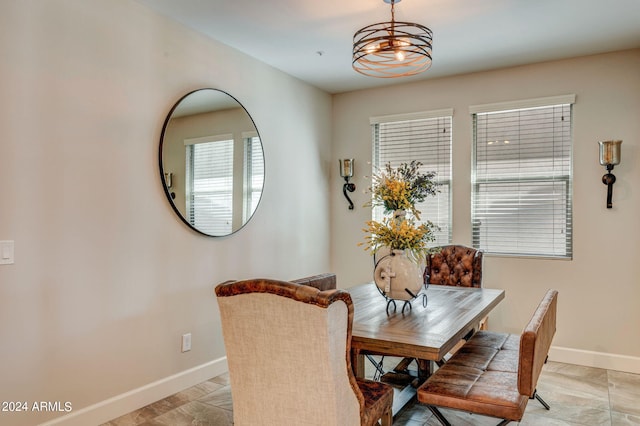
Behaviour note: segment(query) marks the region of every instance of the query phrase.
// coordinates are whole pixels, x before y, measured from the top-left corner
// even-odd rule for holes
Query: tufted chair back
[[[353,315],[353,306],[350,294],[342,290],[321,291],[313,287],[296,283],[264,279],[229,281],[218,285],[215,289],[218,302],[230,376],[235,426],[272,425],[316,425],[320,426],[375,425],[382,418],[382,425],[390,425],[393,389],[384,383],[356,378],[351,367],[351,339]]]
[[[441,247],[441,252],[427,255],[427,264],[424,274],[425,281],[430,284],[469,287],[482,287],[482,277],[483,251],[460,245],[447,245]]]

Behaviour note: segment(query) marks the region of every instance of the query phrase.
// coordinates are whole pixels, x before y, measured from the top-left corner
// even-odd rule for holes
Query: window
[[[421,170],[436,172],[436,179],[439,184],[439,193],[434,197],[429,197],[422,203],[415,206],[421,213],[421,219],[431,221],[440,227],[440,231],[435,233],[436,240],[430,244],[435,246],[449,244],[451,240],[451,157],[452,137],[451,130],[453,109],[371,118],[373,137],[373,167],[383,167],[389,162],[392,167],[415,160],[422,163]],[[373,209],[372,215],[375,220],[382,220],[383,209],[379,207]]]
[[[567,258],[572,257],[572,148],[571,135],[572,105],[575,101],[575,95],[564,96],[509,103],[476,106],[469,108],[473,118],[474,146],[472,173],[472,239],[474,247],[496,254]]]
[[[209,235],[226,235],[232,232],[233,210],[233,170],[234,142],[232,134],[193,139],[185,141],[186,151],[186,168],[187,182],[186,205],[187,217],[191,225]]]

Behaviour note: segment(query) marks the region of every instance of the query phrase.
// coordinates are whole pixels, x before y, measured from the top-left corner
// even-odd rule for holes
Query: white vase
[[[413,261],[408,258],[404,250],[391,250],[388,254],[377,257],[374,273],[374,280],[381,293],[387,298],[397,300],[410,300],[416,297],[423,288],[424,280],[423,276],[424,266]]]

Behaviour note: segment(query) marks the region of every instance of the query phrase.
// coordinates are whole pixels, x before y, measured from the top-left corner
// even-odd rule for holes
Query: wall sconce
[[[613,170],[614,166],[620,164],[621,140],[616,140],[614,141],[599,141],[599,161],[602,166],[606,166],[607,173],[602,178],[603,183],[608,186],[607,195],[607,208],[612,208],[612,188],[617,178],[610,172]]]
[[[349,203],[349,209],[352,210],[354,209],[354,205],[352,201],[348,196],[347,192],[354,192],[356,188],[355,184],[348,181],[353,175],[354,163],[354,159],[340,159],[339,161],[341,178],[342,176],[345,180],[345,184],[343,186],[343,193],[345,197]]]
[[[173,185],[173,173],[169,172],[165,172],[164,174],[165,182],[167,189],[171,189]],[[175,199],[175,192],[171,191],[170,194],[171,198],[174,199]]]

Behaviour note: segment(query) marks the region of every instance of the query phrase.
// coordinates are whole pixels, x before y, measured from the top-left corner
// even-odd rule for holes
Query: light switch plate
[[[0,241],[0,265],[10,264],[14,264],[14,241],[10,240]]]

